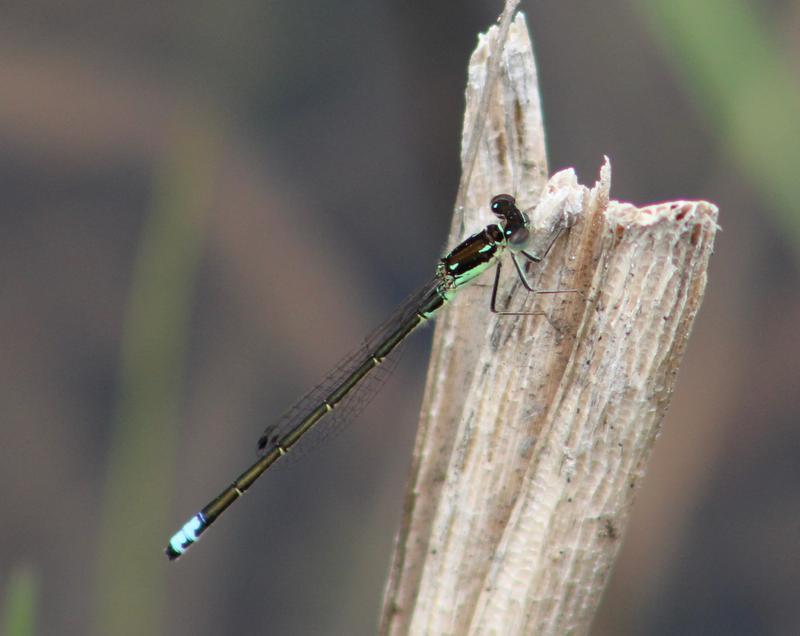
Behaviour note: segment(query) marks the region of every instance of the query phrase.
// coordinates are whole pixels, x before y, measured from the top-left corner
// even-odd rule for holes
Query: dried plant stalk
[[[486,289],[465,291],[438,320],[402,527],[398,536],[382,611],[382,634],[558,634],[587,633],[618,551],[637,484],[643,475],[674,386],[676,374],[705,288],[707,267],[717,227],[717,207],[707,202],[677,202],[642,208],[609,200],[610,168],[607,162],[594,189],[579,186],[572,171],[559,172],[545,186],[546,164],[535,65],[524,19],[517,15],[502,54],[498,85],[491,95],[471,181],[462,196],[467,229],[481,227],[492,220],[485,215],[490,195],[513,191],[522,207],[540,202],[533,215],[534,226],[556,231],[571,227],[553,246],[536,275],[540,289],[579,289],[580,293],[532,295],[512,281],[500,299],[514,310],[543,312],[545,316],[496,316],[489,313]],[[493,28],[481,41],[471,60],[462,148],[468,149],[491,48],[500,46]],[[453,244],[463,223],[454,221]]]

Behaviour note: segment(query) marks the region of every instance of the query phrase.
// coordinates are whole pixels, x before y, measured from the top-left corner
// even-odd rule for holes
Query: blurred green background
[[[0,8],[0,260],[0,503],[0,628],[8,634],[373,634],[395,529],[399,523],[431,331],[414,337],[394,378],[358,422],[324,451],[270,474],[185,559],[170,565],[161,552],[171,533],[253,459],[258,434],[429,275],[443,248],[456,188],[466,62],[476,40],[502,9],[499,2],[417,3],[390,1],[67,2],[6,0]],[[740,0],[523,1],[538,56],[552,170],[574,165],[584,183],[593,183],[604,153],[613,159],[612,196],[641,204],[676,198],[704,198],[719,204],[721,224],[707,294],[652,464],[593,634],[800,634],[800,355],[800,212],[800,2]]]

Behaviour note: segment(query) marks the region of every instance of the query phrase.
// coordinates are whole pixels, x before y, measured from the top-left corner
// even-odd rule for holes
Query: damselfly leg
[[[509,256],[515,268],[518,278],[527,292],[535,294],[580,293],[579,289],[538,289],[533,286],[528,279],[525,270],[516,258],[517,254],[524,256],[529,261],[538,264],[546,257],[563,231],[558,231],[541,256],[536,256],[525,250],[509,251]],[[497,298],[502,265],[502,261],[497,261],[490,303],[490,309],[492,313],[502,316],[528,316],[547,315],[544,311],[526,312],[513,312],[497,309]]]

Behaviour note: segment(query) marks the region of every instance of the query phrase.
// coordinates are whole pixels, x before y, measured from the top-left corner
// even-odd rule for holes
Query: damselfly
[[[532,236],[530,220],[526,214],[518,209],[513,196],[502,194],[493,197],[489,206],[500,221],[467,238],[439,261],[433,279],[409,299],[382,326],[366,339],[362,347],[339,364],[320,385],[305,396],[276,423],[265,430],[258,442],[261,457],[183,526],[171,539],[165,551],[170,560],[178,558],[197,540],[202,533],[268,469],[291,450],[309,431],[343,415],[354,416],[372,395],[363,389],[387,357],[417,327],[434,316],[459,290],[492,266],[497,265],[491,299],[491,311],[501,314],[518,314],[495,309],[502,256],[507,251],[519,277],[527,291],[534,291],[518,258],[539,262],[549,250],[552,240],[541,255],[529,252]]]

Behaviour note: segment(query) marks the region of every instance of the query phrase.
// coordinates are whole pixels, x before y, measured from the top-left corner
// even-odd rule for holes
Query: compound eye
[[[506,209],[507,210],[515,205],[515,200],[513,196],[506,194],[500,194],[493,197],[490,204],[491,211],[498,216],[505,216]]]

